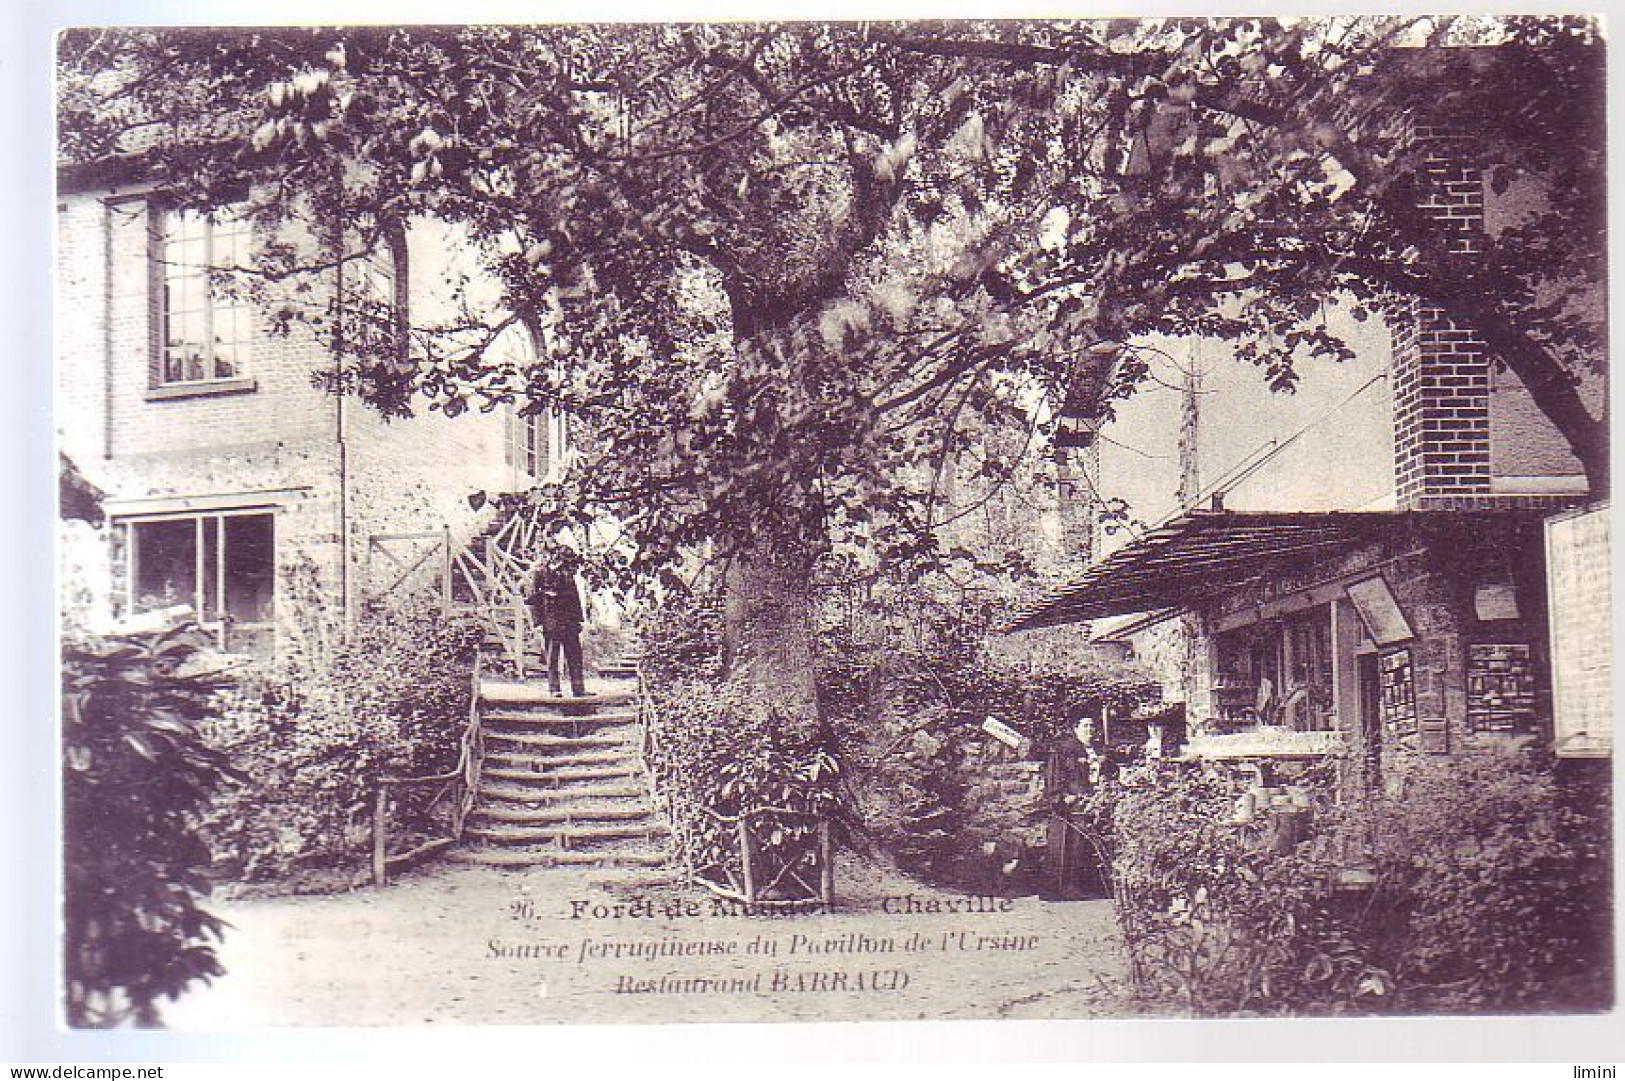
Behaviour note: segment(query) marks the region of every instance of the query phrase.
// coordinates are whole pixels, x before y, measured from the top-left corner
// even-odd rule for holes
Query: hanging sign
[[[1413,637],[1413,632],[1384,578],[1379,575],[1347,586],[1346,592],[1373,642],[1380,646],[1390,645]]]
[[[1545,523],[1545,539],[1553,696],[1554,750],[1561,757],[1603,757],[1611,754],[1613,705],[1609,510],[1607,504],[1550,518]]]
[[[988,717],[981,726],[982,731],[1015,750],[1024,757],[1030,754],[1032,749],[1032,740],[1016,730],[992,717]]]

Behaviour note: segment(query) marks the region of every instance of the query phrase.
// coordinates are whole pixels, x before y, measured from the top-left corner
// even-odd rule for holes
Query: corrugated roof
[[[1399,527],[1418,516],[1436,524],[1457,523],[1469,518],[1506,517],[1509,512],[1393,512],[1389,511],[1267,512],[1192,511],[1164,524],[1085,571],[1082,576],[1022,612],[1005,630],[1026,630],[1155,609],[1187,607],[1243,582],[1314,560],[1339,554],[1393,536]]]

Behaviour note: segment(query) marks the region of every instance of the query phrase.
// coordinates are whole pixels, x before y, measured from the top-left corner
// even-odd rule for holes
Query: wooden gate
[[[369,536],[362,587],[364,610],[371,612],[383,607],[393,598],[409,595],[437,596],[445,608],[450,602],[453,547],[449,527],[438,531],[413,533],[377,534]]]

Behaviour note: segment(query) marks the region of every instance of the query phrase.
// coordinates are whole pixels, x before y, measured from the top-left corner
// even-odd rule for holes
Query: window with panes
[[[250,303],[227,288],[231,271],[250,264],[251,225],[228,208],[212,215],[160,206],[155,209],[153,238],[154,280],[158,288],[158,354],[154,381],[161,386],[199,384],[243,378],[247,375],[254,330],[254,312]]]

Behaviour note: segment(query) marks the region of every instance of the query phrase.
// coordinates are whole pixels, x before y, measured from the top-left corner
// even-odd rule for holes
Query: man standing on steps
[[[542,629],[551,694],[561,695],[559,664],[561,653],[568,670],[572,695],[579,698],[585,695],[580,629],[583,621],[583,607],[574,572],[579,559],[574,552],[562,547],[545,553],[533,572],[527,598],[534,623]]]

